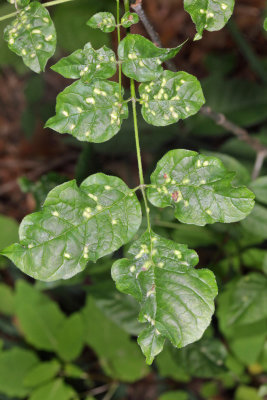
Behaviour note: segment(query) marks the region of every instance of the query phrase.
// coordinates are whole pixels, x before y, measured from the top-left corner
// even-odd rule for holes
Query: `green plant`
[[[127,28],[138,21],[138,15],[129,13],[129,2],[125,1],[125,13],[121,20],[119,4],[117,0],[117,22],[112,14],[104,12],[94,15],[88,22],[89,26],[107,32],[118,31],[118,59],[113,51],[105,46],[95,51],[89,42],[85,47],[60,60],[52,69],[75,82],[58,95],[55,116],[49,119],[46,126],[60,133],[68,133],[82,141],[101,143],[110,139],[118,133],[124,119],[128,118],[128,102],[132,103],[134,128],[140,185],[131,190],[120,178],[99,173],[90,176],[78,187],[75,181],[70,181],[56,187],[47,196],[42,210],[26,217],[20,225],[20,243],[12,245],[1,252],[16,264],[19,269],[36,279],[47,281],[70,278],[85,269],[89,261],[95,261],[112,253],[135,238],[142,220],[141,205],[136,194],[139,189],[142,194],[147,223],[146,232],[131,244],[128,258],[117,260],[112,267],[112,276],[119,291],[133,296],[140,304],[139,321],[146,325],[139,335],[138,341],[149,365],[163,349],[166,339],[179,348],[200,339],[210,323],[214,308],[214,299],[217,294],[217,286],[213,273],[207,269],[197,270],[198,256],[184,244],[178,244],[153,232],[148,202],[159,208],[172,207],[175,217],[182,223],[202,226],[217,222],[230,223],[242,220],[252,211],[254,204],[254,194],[245,187],[235,187],[232,183],[234,176],[218,158],[182,149],[172,150],[162,157],[152,175],[150,184],[145,184],[142,166],[137,116],[137,104],[141,104],[141,112],[146,122],[155,126],[167,126],[196,114],[205,101],[201,86],[195,77],[185,72],[164,71],[162,64],[175,56],[183,45],[170,49],[159,48],[142,36],[128,33],[121,41],[120,26]],[[44,70],[47,60],[55,52],[56,40],[55,28],[46,8],[38,2],[20,3],[15,5],[21,7],[14,22],[5,29],[5,37],[11,50],[22,57],[26,65],[36,72]],[[184,2],[185,8],[191,15],[198,32],[196,39],[200,38],[204,28],[213,31],[221,28],[231,16],[234,0],[229,0],[222,3],[210,2],[206,9],[200,1],[193,5],[188,1]],[[131,97],[125,100],[122,85],[122,73],[130,79]],[[106,79],[113,77],[118,68],[119,84]],[[139,89],[140,99],[136,96],[135,80],[140,83]],[[54,1],[46,5],[56,4],[60,1]]]

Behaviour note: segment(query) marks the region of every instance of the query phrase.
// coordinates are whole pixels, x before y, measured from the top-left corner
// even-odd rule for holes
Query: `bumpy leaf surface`
[[[74,135],[78,140],[98,143],[105,142],[114,136],[120,129],[123,119],[128,118],[128,107],[126,103],[119,103],[119,87],[118,83],[114,82],[99,80],[95,80],[89,84],[85,84],[80,80],[67,87],[67,88],[57,96],[56,115],[47,121],[46,126],[55,130],[60,133],[68,133]]]
[[[46,8],[38,2],[36,1],[29,4],[24,10],[19,12],[15,20],[11,24],[6,27],[4,34],[4,38],[8,43],[10,50],[21,56],[24,62],[29,68],[38,73],[44,70],[48,59],[54,54],[56,46],[56,33],[54,25]]]
[[[190,14],[192,19],[196,26],[198,34],[197,34],[195,39],[200,39],[202,36],[204,28],[210,31],[216,31],[221,29],[227,22],[232,15],[235,1],[233,0],[184,0],[184,7],[186,11]]]
[[[94,29],[99,29],[106,33],[114,31],[116,27],[116,22],[114,17],[112,13],[106,12],[100,12],[91,17],[87,23],[87,25]]]
[[[81,78],[82,82],[89,82],[94,79],[104,79],[112,77],[116,72],[117,67],[116,62],[115,53],[110,49],[105,46],[97,50],[93,49],[90,43],[87,43],[82,51],[82,49],[77,50],[70,55],[63,58],[59,61],[53,66],[51,68],[66,78],[75,79]]]
[[[159,77],[163,70],[161,64],[165,61],[175,56],[179,52],[183,45],[171,49],[167,48],[159,48],[156,46],[149,40],[140,35],[134,34],[129,34],[121,42],[118,48],[118,55],[122,63],[122,69],[124,74],[129,77],[134,79],[139,82],[144,82],[153,80]]]
[[[22,271],[35,278],[46,281],[61,279],[67,279],[83,270],[89,260],[94,261],[116,250],[129,241],[139,228],[141,221],[141,212],[140,205],[133,191],[129,189],[121,179],[99,173],[88,177],[78,188],[75,181],[66,182],[52,190],[48,195],[42,211],[27,216],[23,221],[20,227],[20,244],[15,244],[5,249],[2,253],[12,260]]]
[[[24,7],[28,5],[30,1],[31,0],[16,0],[16,3],[18,7]],[[6,0],[11,4],[15,4],[15,0]]]
[[[149,84],[140,84],[139,91],[141,96],[142,114],[145,120],[150,124],[157,126],[164,126],[172,124],[176,122],[180,119],[184,119],[197,113],[205,101],[201,86],[196,77],[184,72],[178,72],[164,71],[160,78],[156,81],[153,81]]]
[[[217,287],[213,273],[207,269],[195,270],[194,267],[198,261],[197,254],[186,246],[175,243],[150,232],[146,232],[129,250],[130,258],[116,261],[112,267],[112,276],[119,290],[135,297],[141,303],[141,311],[139,315],[139,320],[148,325],[139,336],[138,341],[146,357],[149,364],[153,362],[154,357],[162,351],[165,339],[169,339],[174,346],[180,348],[199,339],[209,324],[214,310],[213,300],[217,293]]]
[[[121,23],[123,27],[128,28],[134,24],[137,24],[139,22],[139,18],[138,14],[134,13],[126,12],[123,16],[121,20]]]
[[[251,211],[254,205],[254,194],[245,187],[233,187],[231,183],[233,179],[234,173],[228,171],[219,159],[212,157],[201,155],[195,152],[186,150],[173,150],[169,152],[159,161],[155,170],[151,176],[152,187],[148,189],[148,197],[151,203],[158,207],[163,207],[172,206],[175,211],[175,215],[177,219],[184,223],[199,225],[204,225],[208,223],[223,222],[227,223],[234,222],[244,219]]]

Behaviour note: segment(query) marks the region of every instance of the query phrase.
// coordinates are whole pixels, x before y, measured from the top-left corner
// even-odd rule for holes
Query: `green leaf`
[[[267,18],[265,18],[264,23],[264,28],[267,32]]]
[[[170,346],[166,345],[163,350],[158,356],[156,360],[156,364],[159,372],[159,375],[164,378],[170,378],[176,381],[183,382],[188,382],[191,380],[189,374],[182,365],[176,362],[175,357],[176,354]]]
[[[7,285],[2,283],[0,283],[0,314],[9,315],[13,315],[14,313],[14,305],[15,307],[14,300],[14,293],[12,289]]]
[[[170,391],[165,393],[159,397],[159,400],[189,400],[188,393],[184,391]]]
[[[244,230],[248,232],[251,236],[257,236],[262,238],[267,239],[267,232],[266,228],[267,224],[267,208],[260,205],[256,203],[256,204],[250,215],[243,221],[241,223]]]
[[[192,2],[192,0],[184,0],[184,7],[186,11],[190,14],[193,21],[195,23],[198,34],[196,35],[195,40],[201,39],[204,28],[205,30],[212,31],[216,31],[222,29],[232,15],[235,2],[234,0],[225,0],[221,1],[211,0],[196,0]]]
[[[105,284],[101,278],[98,285],[94,282],[93,286],[90,290],[90,294],[92,294],[95,302],[98,308],[110,319],[121,328],[131,335],[138,335],[140,332],[140,325],[137,320],[139,308],[139,306],[135,299],[122,293],[119,293],[114,287],[114,282],[112,281]],[[110,264],[108,267],[108,271],[110,274]],[[112,289],[110,284],[112,284]]]
[[[233,180],[233,185],[248,185],[251,181],[251,177],[249,172],[247,168],[239,161],[235,158],[230,156],[227,154],[215,152],[204,151],[205,155],[216,157],[220,159],[228,170],[236,173],[236,174]]]
[[[237,390],[235,394],[234,400],[262,400],[262,399],[258,394],[258,393],[257,389],[247,386],[240,386]]]
[[[84,341],[84,326],[82,318],[79,313],[75,313],[65,320],[61,327],[57,336],[58,345],[57,346],[57,352],[61,358],[65,361],[71,361],[77,358],[80,354],[82,350]]]
[[[60,133],[69,133],[79,140],[97,143],[105,142],[113,137],[120,129],[123,119],[128,119],[128,107],[126,102],[119,103],[119,84],[115,82],[96,80],[89,84],[85,84],[80,80],[65,88],[57,97],[56,115],[47,121],[46,126]]]
[[[53,359],[53,360],[41,363],[36,366],[33,367],[25,377],[23,381],[24,386],[29,387],[34,387],[39,386],[49,381],[57,375],[60,370],[60,366],[59,362],[55,359]]]
[[[171,235],[173,240],[181,244],[187,244],[190,248],[207,247],[212,245],[216,245],[220,242],[218,239],[219,235],[215,235],[212,231],[205,227],[201,227],[192,225],[177,224],[177,228],[172,231]]]
[[[267,274],[267,251],[263,249],[253,248],[251,248],[246,250],[241,254],[243,265],[250,268],[254,269],[258,269],[262,271],[266,274]]]
[[[183,45],[171,49],[167,48],[159,48],[156,46],[149,40],[140,35],[134,34],[129,34],[120,42],[118,49],[118,55],[122,63],[122,70],[125,75],[139,82],[144,82],[153,80],[159,78],[163,70],[161,64],[165,61],[175,56],[179,52]]]
[[[133,24],[137,24],[139,22],[139,18],[138,14],[134,13],[126,12],[123,16],[121,20],[121,23],[124,28],[128,28],[132,26]]]
[[[253,191],[256,197],[256,200],[262,203],[262,204],[267,205],[267,176],[263,176],[254,180],[250,185],[251,190]]]
[[[193,377],[206,378],[213,378],[221,374],[226,371],[225,363],[227,355],[227,351],[224,345],[218,339],[205,337],[198,342],[186,347],[179,351],[175,351],[173,356],[175,360],[178,365],[182,365],[186,372]]]
[[[149,84],[140,84],[139,91],[141,96],[142,114],[145,120],[150,124],[156,126],[164,126],[172,124],[176,122],[180,119],[185,119],[192,115],[196,114],[205,102],[200,83],[195,77],[185,72],[180,72],[164,71],[160,78],[155,82],[153,81]]]
[[[81,368],[74,364],[66,364],[64,367],[64,376],[69,377],[75,379],[85,379],[85,378],[89,379],[87,375]]]
[[[224,333],[228,343],[228,345],[235,357],[247,366],[254,364],[258,361],[260,355],[264,347],[264,344],[266,340],[267,323],[266,319],[257,322],[252,324],[242,325],[242,329],[238,329],[234,332],[231,330],[226,330]]]
[[[20,234],[21,244],[15,244],[5,249],[2,253],[13,261],[22,271],[35,278],[46,281],[51,281],[59,279],[67,279],[84,270],[89,261],[95,261],[104,256],[113,252],[129,241],[137,231],[141,222],[141,208],[136,196],[121,179],[99,173],[87,178],[79,188],[74,180],[63,184],[52,190],[48,195],[42,211],[27,216],[23,221],[20,227]]]
[[[56,46],[56,33],[54,25],[46,8],[38,2],[34,1],[27,6],[22,12],[21,10],[13,22],[5,28],[4,37],[8,44],[10,50],[21,56],[24,62],[29,68],[38,73],[44,70],[48,59],[54,54]]]
[[[251,273],[242,277],[235,282],[231,282],[226,293],[219,302],[220,307],[218,312],[219,312],[220,321],[223,331],[229,330],[231,327],[240,326],[257,322],[267,317],[267,310],[266,306],[267,302],[267,277],[257,273]],[[227,300],[223,297],[227,295]]]
[[[215,73],[214,75],[204,79],[201,83],[206,101],[206,105],[210,107],[214,110],[225,115],[227,119],[242,127],[248,127],[257,125],[266,120],[267,116],[267,91],[263,90],[260,84],[252,81],[241,79],[227,79],[223,77],[218,77]],[[194,135],[198,136],[208,137],[225,133],[229,133],[224,127],[216,125],[216,123],[202,114],[198,114],[186,120],[186,126]],[[241,143],[240,140],[236,139],[237,147],[237,155],[241,156],[241,152],[244,147],[253,152],[249,145]],[[236,140],[231,138],[231,141]]]
[[[87,23],[87,25],[94,29],[99,29],[104,32],[108,33],[114,31],[116,27],[116,22],[114,17],[112,13],[106,12],[99,12],[91,17]]]
[[[199,339],[209,324],[214,310],[213,300],[217,293],[217,287],[213,273],[207,269],[195,270],[194,267],[198,261],[197,254],[186,246],[177,244],[152,233],[146,232],[141,238],[132,245],[129,251],[130,259],[122,259],[115,262],[112,267],[112,276],[119,290],[136,298],[141,303],[141,311],[139,315],[139,321],[147,324],[139,336],[138,341],[147,359],[147,363],[151,364],[155,356],[162,351],[165,339],[169,339],[174,346],[180,348]]]
[[[192,151],[186,150],[171,150],[159,161],[155,170],[151,176],[152,187],[148,189],[148,197],[151,203],[158,207],[165,207],[170,206],[174,207],[176,218],[183,223],[199,225],[203,226],[208,223],[221,222],[229,223],[238,221],[245,218],[252,210],[254,203],[254,194],[244,186],[236,188],[230,184],[233,179],[233,174],[227,170],[219,159],[202,155]]]
[[[24,398],[29,393],[29,389],[25,387],[23,382],[29,371],[39,363],[38,359],[34,352],[27,350],[22,349],[18,347],[15,347],[10,350],[0,352],[0,392],[4,393],[11,397],[15,396],[17,397]]]
[[[30,0],[16,0],[16,2],[17,6],[22,8],[27,6],[29,4]],[[15,0],[6,0],[11,4],[15,4]]]
[[[115,379],[128,382],[133,382],[142,378],[149,372],[145,364],[141,353],[137,345],[133,342],[128,334],[106,317],[102,311],[96,306],[94,299],[90,296],[88,296],[86,306],[83,311],[83,313],[86,329],[85,339],[88,345],[95,351],[99,358],[100,363],[106,374]]]
[[[18,240],[18,225],[17,221],[12,218],[7,217],[2,215],[0,215],[0,249],[2,249],[11,244],[15,241]]]
[[[74,399],[74,398],[76,394],[72,388],[68,385],[66,385],[62,379],[57,379],[52,382],[38,388],[33,392],[29,398],[29,400],[69,400]]]
[[[58,346],[58,333],[65,320],[65,316],[56,303],[52,302],[49,298],[24,281],[18,281],[16,288],[16,314],[18,318],[20,327],[27,341],[38,349],[49,351],[55,351]]]
[[[93,50],[91,43],[87,43],[82,50],[77,50],[69,56],[62,58],[56,64],[51,67],[51,69],[57,72],[66,78],[76,79],[81,78],[82,81],[87,83],[94,79],[104,79],[112,77],[116,73],[117,67],[115,53],[110,49],[105,46],[97,50]]]

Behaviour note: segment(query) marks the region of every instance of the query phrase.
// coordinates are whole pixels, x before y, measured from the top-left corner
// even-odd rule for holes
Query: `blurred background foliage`
[[[0,258],[0,400],[28,399],[33,400],[127,400],[259,400],[267,397],[267,163],[263,165],[259,177],[252,182],[251,177],[256,155],[254,150],[204,116],[199,114],[187,120],[163,129],[149,126],[140,118],[141,144],[146,176],[153,170],[158,159],[169,149],[178,148],[191,149],[218,156],[231,171],[236,171],[235,183],[248,185],[256,195],[256,208],[246,220],[232,225],[217,224],[205,227],[183,225],[174,220],[169,209],[162,210],[150,208],[155,231],[180,243],[185,243],[198,251],[201,267],[208,267],[215,272],[219,287],[216,311],[212,324],[200,341],[180,350],[167,347],[150,368],[146,366],[135,339],[140,327],[137,320],[138,308],[133,299],[116,291],[110,276],[110,266],[127,248],[94,264],[89,263],[87,270],[69,280],[50,283],[35,282],[23,275],[5,259]],[[78,182],[98,171],[120,176],[132,187],[138,185],[138,177],[132,119],[127,120],[117,136],[104,144],[89,144],[76,141],[68,135],[59,135],[43,128],[43,124],[54,112],[56,95],[70,82],[49,69],[43,74],[37,76],[25,68],[19,58],[9,51],[0,34],[0,249],[17,240],[18,224],[25,215],[40,208],[49,190],[66,180],[76,178]],[[222,31],[204,34],[203,40],[193,43],[194,27],[180,0],[145,0],[144,6],[148,16],[160,35],[164,46],[171,47],[191,38],[174,61],[180,69],[195,74],[201,81],[208,105],[248,131],[267,146],[267,34],[262,28],[267,12],[265,0],[236,0],[235,16]],[[114,12],[115,0],[76,0],[50,9],[58,34],[57,52],[50,64],[90,41],[96,49],[104,44],[116,48],[116,36],[90,30],[85,23],[94,12],[106,10]],[[10,5],[1,0],[0,15],[13,11]],[[147,35],[141,23],[133,28],[133,32]],[[1,33],[6,23],[0,22]]]

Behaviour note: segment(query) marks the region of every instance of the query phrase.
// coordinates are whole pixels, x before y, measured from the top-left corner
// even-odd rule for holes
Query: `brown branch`
[[[267,156],[267,147],[262,144],[258,139],[251,136],[248,131],[240,127],[232,122],[228,120],[224,114],[215,112],[211,108],[207,106],[203,106],[200,111],[201,114],[213,120],[217,125],[222,126],[226,130],[230,132],[236,136],[240,140],[248,144],[257,154],[252,175],[252,179],[256,179],[259,175],[264,162]],[[158,47],[163,47],[160,38],[158,34],[148,19],[142,6],[142,0],[136,0],[136,2],[130,6],[138,15],[151,39]],[[164,64],[170,69],[174,71],[178,71],[173,61],[168,61]]]

